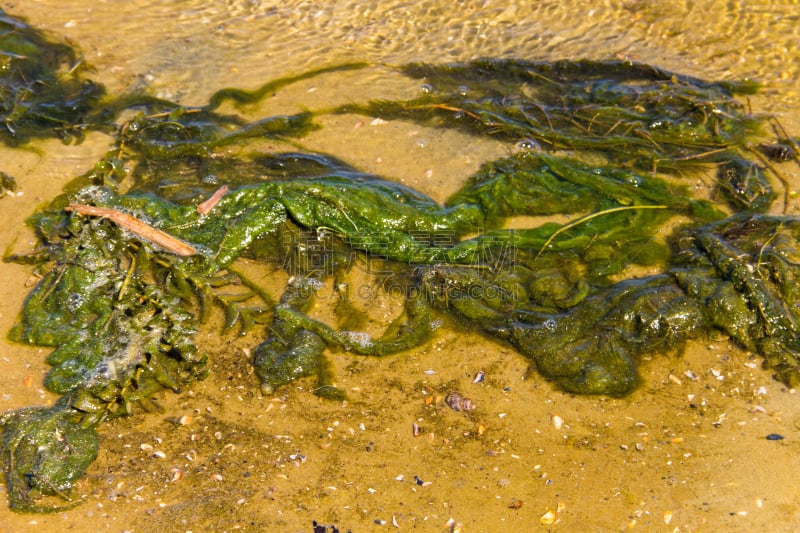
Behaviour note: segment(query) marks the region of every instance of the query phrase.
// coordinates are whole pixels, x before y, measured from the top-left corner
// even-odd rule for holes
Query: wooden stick
[[[84,215],[95,216],[108,219],[139,237],[157,245],[172,253],[182,256],[190,256],[198,253],[196,249],[190,245],[160,230],[155,228],[132,216],[115,209],[81,204],[70,204],[64,210]]]
[[[205,215],[209,213],[229,190],[227,185],[223,185],[216,190],[208,199],[201,203],[197,205],[196,211],[201,215]]]

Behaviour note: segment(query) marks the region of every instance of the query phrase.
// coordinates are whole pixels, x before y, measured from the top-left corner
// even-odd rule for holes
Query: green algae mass
[[[345,399],[323,354],[329,347],[365,356],[382,356],[419,347],[434,335],[440,317],[515,347],[540,374],[564,390],[584,394],[626,395],[637,386],[640,354],[680,349],[687,341],[719,329],[745,349],[759,353],[778,379],[790,386],[800,384],[798,282],[800,218],[772,214],[780,163],[797,159],[797,146],[791,138],[767,139],[769,117],[750,114],[735,96],[756,90],[753,83],[708,82],[629,62],[485,60],[449,65],[407,65],[396,72],[424,81],[424,90],[414,100],[353,103],[325,113],[362,113],[495,137],[517,145],[513,154],[485,164],[443,205],[403,185],[358,170],[337,157],[300,150],[302,135],[317,127],[315,111],[253,119],[218,112],[224,103],[254,105],[277,88],[314,76],[368,68],[364,63],[322,69],[267,83],[252,91],[230,88],[212,95],[207,106],[190,108],[138,94],[99,99],[103,89],[81,79],[50,84],[51,92],[27,95],[18,75],[37,57],[42,80],[76,59],[73,51],[45,40],[19,20],[3,15],[8,80],[2,100],[6,142],[20,143],[58,127],[59,136],[79,139],[81,130],[114,128],[115,144],[90,172],[75,179],[62,194],[30,218],[41,244],[31,255],[5,258],[34,263],[42,279],[31,292],[10,337],[15,341],[52,347],[45,386],[62,397],[54,406],[9,412],[1,417],[3,461],[11,508],[21,511],[52,511],[73,504],[71,490],[98,454],[97,425],[112,417],[129,415],[160,389],[176,390],[206,375],[206,357],[194,343],[215,305],[224,311],[224,328],[261,333],[265,339],[253,349],[253,364],[265,395],[300,378],[316,377],[320,397]],[[382,335],[373,338],[358,330],[357,316],[345,317],[346,330],[310,317],[316,293],[326,280],[345,288],[357,262],[382,265],[371,280],[404,299],[403,311]],[[279,266],[291,275],[284,294],[276,300],[238,271],[236,261],[243,258]],[[695,198],[685,179],[698,168],[715,177],[711,199]],[[505,229],[508,217],[569,215],[568,223],[548,221],[522,229]],[[286,152],[264,152],[263,139],[292,144]],[[630,274],[637,265],[659,273],[641,277]],[[340,309],[353,315],[342,288]],[[769,140],[764,154],[752,148]]]

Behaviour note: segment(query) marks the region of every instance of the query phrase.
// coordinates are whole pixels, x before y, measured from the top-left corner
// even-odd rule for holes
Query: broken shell
[[[485,372],[484,370],[480,370],[475,376],[472,382],[474,384],[483,382],[483,381],[485,377]]]
[[[170,482],[175,482],[179,481],[184,478],[184,473],[181,469],[175,468],[174,467],[171,471],[172,475]]]
[[[562,428],[563,424],[563,418],[558,415],[552,415],[551,417],[551,421],[553,425],[556,430],[560,430]]]
[[[445,403],[454,410],[458,412],[465,411],[465,412],[474,410],[477,407],[471,399],[463,397],[459,392],[450,392],[445,397]]]
[[[556,514],[553,510],[549,510],[539,518],[539,522],[544,525],[549,525],[554,523],[556,519]]]

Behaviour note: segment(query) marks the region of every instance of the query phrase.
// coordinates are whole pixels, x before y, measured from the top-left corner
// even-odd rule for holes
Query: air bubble
[[[78,312],[81,307],[83,306],[87,299],[82,295],[78,293],[71,293],[67,298],[65,303],[68,311],[73,314]]]
[[[345,340],[345,347],[348,348],[353,345],[363,349],[373,346],[371,337],[368,333],[347,331],[343,331],[341,334]]]
[[[520,140],[517,144],[517,148],[522,150],[535,151],[540,151],[541,147],[539,143],[533,139],[527,138]]]

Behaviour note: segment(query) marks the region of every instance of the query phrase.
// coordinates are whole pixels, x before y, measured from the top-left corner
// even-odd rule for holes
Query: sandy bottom
[[[432,341],[408,353],[377,359],[330,352],[340,385],[350,396],[345,404],[317,399],[310,379],[262,397],[247,354],[261,336],[223,337],[211,327],[197,339],[211,359],[211,376],[178,394],[163,393],[156,399],[163,413],[142,413],[101,426],[101,454],[75,492],[87,501],[73,510],[46,515],[15,514],[0,505],[0,531],[314,531],[313,522],[347,531],[736,531],[793,531],[799,529],[800,413],[795,392],[772,380],[759,359],[718,338],[692,342],[682,354],[653,354],[641,365],[642,387],[627,398],[579,397],[561,392],[528,370],[526,360],[511,349],[445,322]],[[115,91],[144,85],[188,103],[202,103],[212,91],[227,86],[254,87],[272,78],[349,58],[398,63],[413,60],[442,61],[489,55],[549,59],[568,57],[630,57],[687,73],[730,78],[754,76],[767,82],[763,96],[753,100],[754,109],[776,112],[790,131],[798,132],[798,25],[792,9],[758,5],[746,8],[715,1],[708,10],[650,2],[609,3],[590,11],[573,3],[543,2],[533,9],[511,2],[337,2],[335,9],[308,2],[180,2],[181,11],[155,1],[101,2],[91,9],[79,0],[2,2],[5,9],[77,42],[97,69],[97,77]],[[335,154],[362,169],[397,179],[436,198],[445,199],[480,164],[513,148],[398,123],[375,124],[350,116],[326,117],[323,130],[302,141],[306,148]],[[22,222],[40,204],[51,199],[69,179],[91,167],[103,154],[111,139],[93,134],[81,145],[39,142],[30,150],[0,148],[0,169],[18,178],[20,195],[1,198],[0,248],[30,249],[32,238]],[[46,351],[0,341],[0,411],[55,401],[42,387]],[[364,82],[343,77],[309,82],[268,100],[265,113],[284,112],[377,93],[393,97],[416,89],[375,73]],[[0,332],[9,330],[32,283],[30,267],[2,263],[0,270]],[[449,391],[458,391],[478,406],[469,413],[455,412],[442,402]],[[284,278],[265,271],[259,281],[278,295]],[[798,168],[786,168],[792,192],[799,188]],[[795,193],[787,212],[798,213]],[[483,382],[472,383],[479,370],[486,372]],[[720,14],[709,25],[708,11]]]

